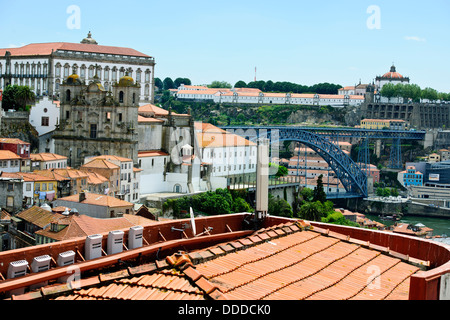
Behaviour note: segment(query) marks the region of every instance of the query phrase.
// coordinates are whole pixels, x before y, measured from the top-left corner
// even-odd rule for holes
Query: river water
[[[437,218],[431,217],[426,217],[406,215],[401,218],[400,223],[406,223],[414,225],[420,223],[428,227],[433,229],[433,236],[438,236],[436,235],[442,236],[447,235],[447,238],[441,239],[437,239],[435,240],[450,244],[450,219]],[[393,225],[396,222],[387,220],[381,220],[377,215],[365,214],[368,219],[380,222],[387,226]]]

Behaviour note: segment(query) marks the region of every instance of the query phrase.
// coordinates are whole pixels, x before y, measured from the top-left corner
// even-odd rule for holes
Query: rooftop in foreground
[[[252,215],[243,213],[229,215],[195,218],[195,227],[198,233],[194,236],[190,219],[160,222],[142,228],[142,243],[132,250],[126,240],[131,233],[131,229],[123,229],[123,246],[116,254],[105,254],[109,249],[108,233],[102,234],[100,257],[89,260],[86,254],[88,249],[87,238],[81,238],[0,253],[0,274],[6,279],[9,263],[23,259],[30,264],[38,257],[49,255],[52,261],[48,270],[28,274],[20,277],[0,281],[0,293],[6,299],[85,300],[99,300],[112,299],[135,300],[185,299],[196,300],[234,300],[317,299],[321,300],[364,299],[379,300],[438,299],[440,295],[439,286],[441,276],[450,273],[450,248],[442,244],[417,238],[378,231],[268,216],[257,228],[253,227]],[[66,282],[60,278],[71,274],[73,266],[57,267],[59,254],[70,250],[75,253],[75,265],[81,273],[80,282]]]

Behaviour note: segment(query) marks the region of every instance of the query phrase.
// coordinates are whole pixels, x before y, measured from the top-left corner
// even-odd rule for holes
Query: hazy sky
[[[204,0],[140,1],[85,1],[67,0],[53,1],[8,1],[0,0],[2,10],[0,12],[1,29],[0,46],[4,48],[39,42],[80,42],[90,30],[98,43],[104,45],[130,47],[156,58],[155,77],[188,77],[195,84],[206,84],[218,79],[233,84],[239,80],[250,81],[254,79],[257,66],[257,80],[288,81],[308,85],[323,82],[352,85],[360,81],[367,83],[386,72],[394,61],[399,72],[423,88],[427,86],[450,93],[450,0],[409,1],[353,0],[326,1],[280,0],[276,1],[250,0],[208,1]]]

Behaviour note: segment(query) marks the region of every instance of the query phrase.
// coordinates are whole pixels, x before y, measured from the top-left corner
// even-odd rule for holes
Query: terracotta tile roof
[[[62,160],[67,159],[67,157],[60,155],[52,153],[40,153],[36,154],[31,154],[30,156],[32,161],[47,161]]]
[[[13,175],[22,177],[24,181],[32,181],[36,182],[43,181],[56,181],[56,179],[54,177],[42,175],[35,172],[29,173],[21,172],[17,172]],[[8,173],[4,173],[2,175],[6,174]]]
[[[108,179],[102,175],[95,172],[86,172],[87,176],[87,180],[88,184],[96,185],[101,184],[108,182],[109,182],[109,179]]]
[[[257,144],[250,141],[238,135],[230,133],[211,124],[207,123],[195,122],[195,128],[197,132],[197,138],[202,148],[203,147],[220,147],[245,146],[252,146]]]
[[[0,138],[0,143],[15,144],[26,144],[30,145],[30,143],[26,142],[23,141],[17,138]]]
[[[73,215],[67,216],[59,215],[58,218],[62,217],[66,220],[58,220],[59,224],[67,225],[67,227],[58,232],[51,231],[50,226],[36,232],[38,234],[59,241],[81,237],[85,237],[89,235],[102,233],[128,228],[139,225],[144,226],[155,224],[155,221],[142,217],[137,217],[133,215],[124,214],[123,217],[115,218],[103,219],[92,217],[85,215]]]
[[[319,228],[311,229],[308,223],[298,220],[259,230],[247,236],[237,238],[198,250],[177,253],[160,260],[155,260],[109,273],[101,273],[94,277],[81,280],[81,286],[73,290],[61,284],[60,293],[56,287],[41,288],[40,292],[27,294],[16,299],[40,298],[48,293],[51,299],[62,300],[108,300],[112,299],[131,300],[147,300],[192,299],[196,300],[213,299],[227,300],[288,299],[334,300],[349,299],[408,299],[410,278],[419,268],[398,258],[381,251],[369,248],[367,243]],[[380,276],[373,283],[368,280],[368,268],[375,268]],[[87,235],[99,230],[87,230]]]
[[[54,300],[103,300],[107,299],[130,300],[205,300],[204,293],[199,289],[190,283],[190,282],[184,275],[174,271],[169,272],[157,271],[154,273],[128,279],[123,279],[117,280],[106,286],[98,288],[91,288],[79,290],[67,296],[60,296]]]
[[[206,262],[196,265],[196,269],[221,291],[227,299],[270,299],[357,299],[365,295],[373,299],[388,299],[393,296],[409,296],[404,290],[409,286],[401,286],[413,273],[417,272],[419,268],[401,261],[400,259],[384,255],[379,252],[372,250],[332,237],[325,237],[318,233],[309,231],[305,232],[293,232],[294,225],[289,225],[276,230],[263,232],[256,235],[261,238],[259,244],[237,252],[227,253],[224,247],[218,246],[223,252],[221,256]],[[367,268],[374,265],[379,266],[382,277],[381,290],[371,289],[367,282]],[[281,237],[273,239],[274,234],[278,234],[280,230],[284,233]],[[271,241],[262,241],[263,237]],[[239,242],[243,245],[247,245],[244,241]],[[373,296],[376,291],[378,296]]]
[[[114,169],[120,169],[120,167],[113,163],[105,159],[92,159],[92,160],[85,164],[81,166],[81,169],[86,168],[95,168]]]
[[[85,172],[80,170],[74,169],[52,169],[53,172],[63,177],[70,178],[70,179],[87,178],[88,176],[89,175]]]
[[[54,51],[76,51],[94,53],[109,54],[130,56],[143,57],[151,57],[136,50],[128,48],[110,46],[86,44],[77,43],[57,42],[52,43],[35,43],[26,45],[18,48],[14,48],[0,49],[0,55],[4,56],[7,50],[10,52],[12,56],[27,56],[46,55],[50,55]]]
[[[97,156],[90,158],[93,159],[102,159],[112,161],[128,162],[132,162],[132,159],[118,156],[114,155],[99,155],[101,156]]]
[[[33,173],[38,175],[52,179],[52,180],[61,181],[69,180],[69,178],[56,172],[52,169],[49,169],[45,170],[37,170],[33,171]]]
[[[110,196],[98,194],[93,193],[85,192],[86,199],[82,201],[82,203],[101,206],[114,207],[124,207],[133,206],[133,204],[129,202],[115,198]],[[64,201],[75,202],[79,203],[79,193],[74,195],[68,196],[63,198],[59,198],[57,201]]]
[[[63,218],[64,216],[58,213],[53,213],[36,206],[34,206],[17,214],[16,216],[24,220],[41,228],[45,227],[47,225],[52,222],[56,219]]]
[[[0,160],[8,160],[12,159],[14,160],[21,159],[21,157],[11,151],[7,150],[0,150]]]
[[[166,116],[169,114],[168,110],[158,107],[152,104],[148,104],[141,106],[138,108],[138,112],[139,114],[144,113],[150,113],[154,115],[155,116]]]
[[[164,120],[154,118],[150,117],[145,117],[141,115],[138,115],[138,123],[164,123]]]
[[[141,158],[148,157],[165,156],[169,156],[169,154],[160,150],[152,150],[148,151],[139,151],[138,153],[138,157]]]

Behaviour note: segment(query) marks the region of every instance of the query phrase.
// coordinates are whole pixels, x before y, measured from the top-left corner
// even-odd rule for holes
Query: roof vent
[[[31,264],[31,268],[34,273],[45,271],[49,270],[50,268],[51,257],[48,255],[43,255],[34,258]],[[33,290],[43,286],[46,286],[48,283],[48,281],[44,281],[30,286],[30,290]]]
[[[102,255],[102,240],[103,236],[99,234],[94,234],[96,235],[91,235],[86,238],[85,245],[85,258],[86,260],[90,260],[101,257]]]
[[[143,243],[143,227],[141,226],[134,226],[129,229],[128,238],[128,248],[131,249],[142,247]]]
[[[109,255],[119,253],[123,251],[123,240],[124,232],[122,231],[112,231],[108,233],[107,253]]]

